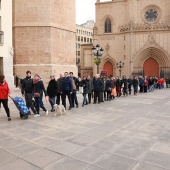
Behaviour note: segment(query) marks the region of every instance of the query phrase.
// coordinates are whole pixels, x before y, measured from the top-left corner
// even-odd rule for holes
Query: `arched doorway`
[[[147,59],[144,63],[143,68],[145,76],[149,77],[153,77],[154,76],[159,77],[159,67],[158,63],[155,59],[151,58]]]
[[[111,62],[107,61],[104,65],[103,70],[107,70],[108,75],[113,75],[113,66]]]

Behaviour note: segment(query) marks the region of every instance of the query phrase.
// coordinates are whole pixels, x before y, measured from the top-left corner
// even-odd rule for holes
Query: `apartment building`
[[[3,74],[4,74],[6,79],[9,84],[13,84],[13,55],[12,38],[12,0],[0,0],[0,75]]]
[[[81,45],[88,44],[92,44],[93,42],[93,33],[94,21],[92,20],[88,20],[87,22],[80,25],[76,25],[76,64],[78,68],[78,74],[80,77],[80,70],[81,66],[80,62],[81,54]]]

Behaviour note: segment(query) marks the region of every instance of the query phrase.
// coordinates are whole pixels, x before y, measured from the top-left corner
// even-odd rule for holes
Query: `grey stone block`
[[[56,152],[61,154],[68,155],[71,153],[75,152],[77,150],[82,148],[82,146],[76,144],[66,141],[61,141],[56,144],[52,145],[49,147],[47,148],[49,149]]]
[[[38,151],[34,153],[30,154],[22,159],[24,159],[24,160],[33,164],[37,166],[42,168],[47,166],[51,164],[64,157],[63,155],[59,154],[49,150],[45,149]]]
[[[140,160],[142,162],[150,164],[156,166],[167,169],[170,169],[170,155],[160,153],[154,152],[149,152],[145,154]]]
[[[96,141],[97,139],[90,137],[82,135],[79,135],[75,136],[67,140],[68,141],[70,141],[71,142],[82,146],[86,146]]]
[[[72,157],[76,159],[80,160],[84,162],[86,162],[90,164],[94,163],[95,162],[105,156],[107,153],[91,148],[84,148],[82,149],[77,151],[70,155]]]
[[[134,160],[121,157],[113,155],[109,155],[105,157],[101,160],[93,164],[104,169],[111,170],[131,170],[132,168],[136,163],[136,161]]]
[[[19,159],[13,162],[9,162],[11,163],[5,165],[1,167],[0,168],[2,170],[41,170],[41,168],[35,166],[23,160]]]
[[[1,149],[0,150],[0,166],[4,165],[8,163],[12,162],[18,159],[19,158]],[[0,168],[1,170],[1,167]]]
[[[90,165],[80,161],[72,158],[67,157],[62,159],[61,159],[58,161],[43,169],[48,170],[58,170],[56,169],[61,170],[86,170]]]

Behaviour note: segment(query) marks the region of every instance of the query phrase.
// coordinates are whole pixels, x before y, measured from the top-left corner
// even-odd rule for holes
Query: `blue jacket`
[[[71,78],[70,77],[64,78],[66,77],[62,78],[62,91],[68,91],[73,92],[73,86]]]

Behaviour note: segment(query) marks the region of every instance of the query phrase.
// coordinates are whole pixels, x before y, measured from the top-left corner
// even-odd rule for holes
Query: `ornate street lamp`
[[[102,48],[101,49],[99,44],[98,44],[95,46],[93,46],[92,51],[95,57],[96,56],[95,60],[94,58],[94,61],[97,66],[97,74],[99,74],[99,66],[101,62],[101,58],[103,54],[104,50]]]
[[[120,75],[120,79],[121,77],[122,68],[124,67],[124,62],[123,64],[120,60],[120,62],[116,64],[117,68],[119,68]]]

